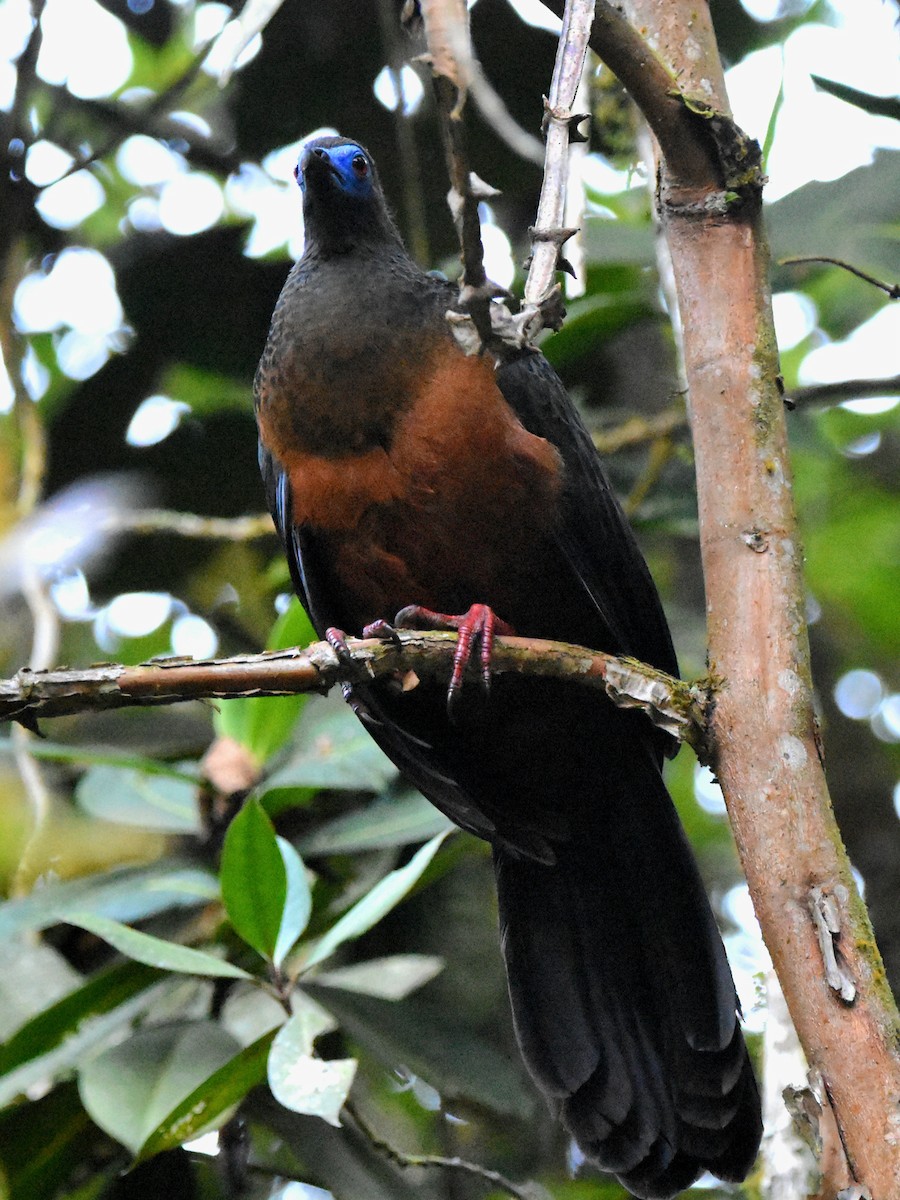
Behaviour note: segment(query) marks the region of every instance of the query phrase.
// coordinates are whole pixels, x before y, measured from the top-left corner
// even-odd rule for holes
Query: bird
[[[422,677],[410,688],[390,679],[351,684],[345,692],[375,741],[427,798],[461,828],[489,842],[496,878],[501,946],[516,1038],[529,1074],[584,1156],[644,1200],[672,1198],[708,1170],[724,1180],[741,1181],[753,1166],[762,1133],[759,1094],[739,1020],[739,1004],[720,934],[685,834],[662,778],[663,758],[677,747],[641,713],[615,707],[604,695],[572,682],[489,671],[493,638],[500,633],[564,641],[636,658],[674,675],[678,671],[672,640],[654,583],[591,440],[561,380],[540,351],[526,347],[496,363],[490,354],[464,354],[445,319],[458,294],[454,284],[418,267],[404,247],[370,154],[358,140],[320,135],[304,145],[295,173],[302,193],[305,245],[280,294],[254,383],[260,465],[268,504],[284,546],[294,587],[318,634],[341,645],[345,630],[386,632],[403,623],[459,629],[459,647],[451,685]],[[466,660],[477,651],[487,682],[474,681]]]

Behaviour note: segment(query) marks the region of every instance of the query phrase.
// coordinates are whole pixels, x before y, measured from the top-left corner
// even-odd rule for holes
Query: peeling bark
[[[280,650],[219,660],[159,659],[136,666],[103,664],[87,668],[34,671],[24,667],[14,678],[0,681],[0,721],[16,721],[36,730],[38,719],[104,709],[177,703],[193,699],[224,699],[326,691],[336,684],[392,675],[402,678],[405,690],[415,686],[418,675],[450,679],[457,634],[398,632],[396,640],[348,639],[349,662],[342,662],[327,641],[303,648]],[[491,663],[494,674],[510,672],[571,680],[602,689],[616,706],[644,709],[655,725],[691,745],[704,757],[705,706],[708,698],[707,683],[690,684],[628,657],[618,657],[563,643],[516,637],[496,638]]]

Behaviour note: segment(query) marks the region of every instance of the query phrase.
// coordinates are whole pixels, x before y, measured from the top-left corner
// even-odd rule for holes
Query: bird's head
[[[389,214],[373,160],[364,147],[350,139],[328,136],[314,139],[305,145],[295,170],[295,176],[303,194],[304,214],[307,241],[326,254],[342,253],[367,244],[398,240],[398,234]]]

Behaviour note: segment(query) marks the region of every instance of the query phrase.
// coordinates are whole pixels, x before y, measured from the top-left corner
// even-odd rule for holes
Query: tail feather
[[[591,795],[570,797],[571,837],[555,846],[555,865],[528,860],[503,847],[494,847],[503,950],[516,1032],[528,1069],[586,1155],[641,1197],[666,1198],[687,1187],[707,1168],[726,1179],[744,1178],[755,1156],[761,1129],[758,1093],[737,1018],[737,1000],[722,943],[688,844],[653,760],[637,745],[596,792],[596,774]]]
[[[760,1100],[755,1077],[749,1060],[745,1059],[741,1080],[735,1090],[740,1092],[740,1105],[730,1126],[732,1137],[724,1151],[705,1164],[710,1171],[722,1180],[736,1182],[744,1180],[752,1168],[758,1153],[761,1133]]]

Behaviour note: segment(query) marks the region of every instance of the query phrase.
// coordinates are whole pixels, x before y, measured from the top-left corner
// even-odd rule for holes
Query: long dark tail
[[[685,835],[653,761],[636,746],[626,761],[604,766],[610,776],[588,796],[573,798],[577,813],[572,839],[559,846],[556,866],[547,866],[495,848],[502,945],[517,1036],[530,1073],[588,1158],[642,1198],[665,1200],[690,1185],[705,1168],[725,1180],[743,1180],[754,1162],[761,1134],[760,1100],[736,1013],[736,995],[721,939]]]

